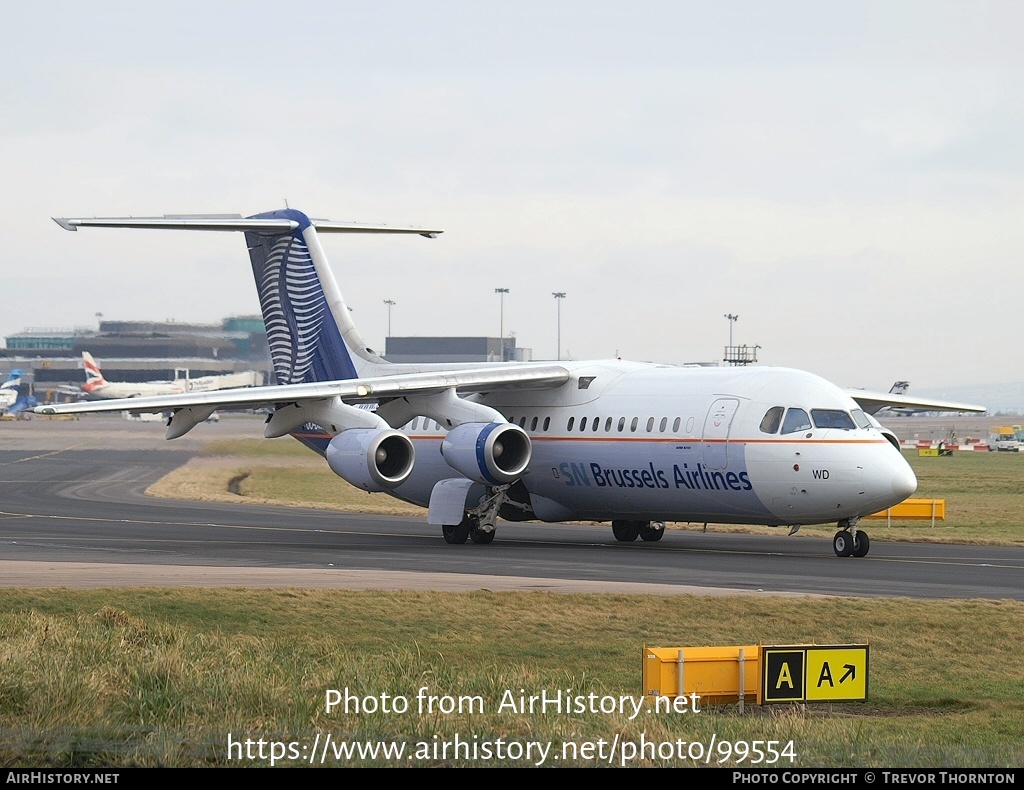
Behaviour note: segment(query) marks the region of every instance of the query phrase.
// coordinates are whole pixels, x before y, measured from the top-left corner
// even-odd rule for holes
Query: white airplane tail
[[[17,390],[21,383],[22,369],[15,369],[10,372],[8,379],[0,385],[0,389],[8,389]]]
[[[86,377],[86,381],[82,388],[86,392],[90,392],[94,389],[107,383],[98,365],[95,360],[89,352],[83,352],[83,366],[85,370]]]

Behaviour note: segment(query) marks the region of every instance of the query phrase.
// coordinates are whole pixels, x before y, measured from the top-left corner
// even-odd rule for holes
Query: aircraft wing
[[[987,411],[986,407],[979,405],[928,399],[893,393],[881,393],[855,389],[847,389],[846,394],[855,400],[867,414],[874,414],[887,407],[936,411],[961,412],[983,413]]]
[[[336,397],[348,402],[365,402],[414,395],[428,395],[454,389],[460,392],[489,392],[498,390],[554,388],[569,379],[569,371],[561,365],[500,364],[485,368],[400,374],[388,376],[286,385],[241,388],[179,394],[40,406],[34,410],[42,414],[70,414],[121,411],[157,413],[191,407],[219,409],[242,409],[321,400]]]

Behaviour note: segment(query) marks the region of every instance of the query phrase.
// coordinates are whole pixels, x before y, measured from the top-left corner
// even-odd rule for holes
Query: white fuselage
[[[610,361],[568,364],[573,376],[559,389],[496,393],[478,398],[527,431],[534,451],[523,481],[535,516],[545,521],[637,519],[785,525],[834,522],[873,513],[902,501],[916,489],[916,478],[900,452],[876,428],[855,425],[849,415],[859,409],[854,401],[831,383],[803,371],[772,368],[684,368]],[[415,443],[416,463],[411,477],[393,493],[425,507],[437,481],[459,476],[442,458],[438,448],[448,430],[421,416],[402,427]],[[794,431],[779,423],[772,432],[762,427],[768,411],[778,407],[826,416],[842,412],[851,423],[847,428],[807,426]]]
[[[101,383],[88,383],[82,387],[83,393],[87,399],[116,399],[178,394],[185,392],[184,386],[174,383],[147,383],[107,382]]]

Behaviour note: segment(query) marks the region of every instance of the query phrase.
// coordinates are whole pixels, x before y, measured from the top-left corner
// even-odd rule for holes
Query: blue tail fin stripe
[[[279,384],[292,384],[310,381],[326,381],[356,377],[356,371],[340,331],[328,305],[322,282],[302,232],[312,224],[301,212],[287,210],[258,215],[258,218],[286,218],[298,221],[298,229],[289,234],[268,237],[253,233],[246,234],[276,378]]]

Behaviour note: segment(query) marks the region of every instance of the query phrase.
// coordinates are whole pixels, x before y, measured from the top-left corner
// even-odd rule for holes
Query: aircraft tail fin
[[[84,391],[89,392],[99,386],[105,385],[107,383],[98,365],[95,360],[89,352],[83,352],[83,366],[85,370],[86,377],[86,381],[83,387]]]
[[[23,373],[22,369],[13,369],[10,373],[8,379],[0,385],[0,389],[17,389],[20,384],[21,378]]]
[[[279,385],[358,378],[368,366],[387,364],[365,342],[356,328],[328,265],[314,226],[307,216],[297,211],[288,209],[257,215],[249,219],[287,219],[298,225],[285,233],[246,231],[245,236],[262,311],[276,379]]]

